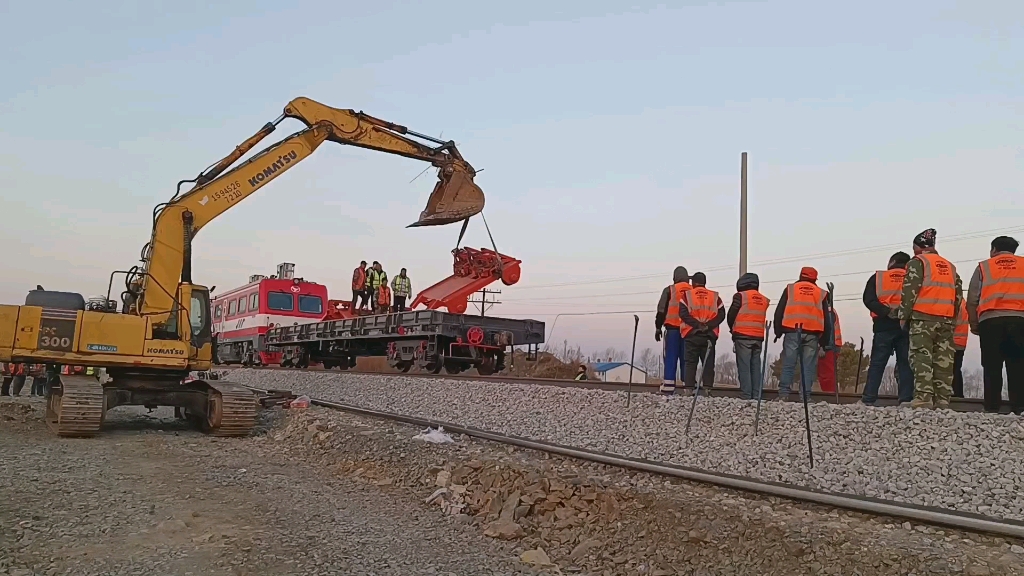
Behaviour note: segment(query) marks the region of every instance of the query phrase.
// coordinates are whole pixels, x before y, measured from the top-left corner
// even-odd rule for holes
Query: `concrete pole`
[[[748,254],[747,213],[748,196],[747,193],[747,152],[743,152],[741,156],[741,184],[740,215],[740,249],[739,272],[741,276],[747,272]]]

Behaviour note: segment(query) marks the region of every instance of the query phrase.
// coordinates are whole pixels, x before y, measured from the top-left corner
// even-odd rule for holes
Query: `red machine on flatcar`
[[[277,266],[277,274],[273,276],[252,275],[248,284],[216,296],[212,299],[213,317],[213,330],[215,346],[214,362],[218,364],[271,365],[281,364],[282,349],[268,350],[265,346],[265,335],[268,330],[275,327],[296,325],[320,320],[325,316],[328,297],[326,286],[294,277],[294,264],[284,263]]]

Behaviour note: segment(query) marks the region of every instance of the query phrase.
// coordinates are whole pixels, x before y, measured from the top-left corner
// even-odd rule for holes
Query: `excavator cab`
[[[407,227],[419,227],[444,225],[464,220],[481,212],[484,208],[485,200],[482,190],[473,180],[474,176],[461,167],[453,164],[439,169],[438,180],[428,200],[427,205],[420,215],[419,220]]]

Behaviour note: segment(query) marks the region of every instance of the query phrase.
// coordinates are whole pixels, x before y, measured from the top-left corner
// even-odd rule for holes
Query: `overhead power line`
[[[519,298],[508,299],[504,302],[522,302],[526,303],[555,300],[571,300],[592,298],[615,297],[661,294],[660,288],[659,290],[636,292],[593,294]],[[873,274],[877,269],[859,271],[828,274],[819,273],[819,277],[833,278]],[[760,281],[761,286],[784,283],[790,283],[796,281],[792,278]],[[733,288],[735,284],[726,284],[708,287],[716,290]],[[967,263],[976,263],[978,259],[966,259],[952,262],[956,265]]]
[[[752,262],[750,266],[766,266],[805,261],[813,259],[825,259],[869,253],[884,250],[905,248],[909,245],[907,241],[843,250],[808,254],[785,257]],[[667,274],[662,273],[600,278],[589,280],[521,286],[517,286],[517,291],[571,286],[612,283],[653,278],[663,278]],[[1013,227],[969,232],[942,237],[942,244],[982,238],[991,235],[1006,234],[1017,232],[1024,232],[1024,226]],[[735,264],[701,268],[706,272],[729,270],[735,269]]]

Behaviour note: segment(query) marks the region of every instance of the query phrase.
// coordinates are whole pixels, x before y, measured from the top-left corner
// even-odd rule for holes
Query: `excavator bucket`
[[[473,176],[464,167],[452,164],[441,168],[438,175],[438,181],[428,200],[426,208],[422,211],[418,221],[407,227],[435,226],[448,224],[464,220],[481,212],[484,208],[485,198],[481,188],[474,183]]]

